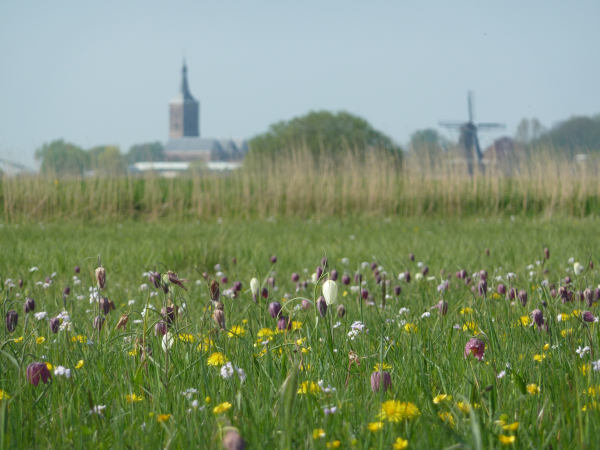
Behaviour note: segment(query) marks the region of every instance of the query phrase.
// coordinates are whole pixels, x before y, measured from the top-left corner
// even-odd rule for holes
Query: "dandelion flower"
[[[0,390],[0,400],[6,399],[10,399],[11,398],[9,394],[5,391],[1,389]]]
[[[541,388],[534,383],[533,383],[526,386],[527,391],[532,395],[533,395],[537,394],[541,392]]]
[[[381,411],[377,418],[383,420],[387,420],[393,422],[398,422],[405,419],[411,419],[420,415],[420,411],[415,405],[409,402],[401,402],[393,400],[385,401],[381,406]]]
[[[43,344],[45,342],[45,338],[43,337],[40,337],[36,338],[36,343],[39,344]]]
[[[511,431],[515,431],[517,430],[519,426],[519,422],[513,422],[515,423],[505,425],[503,426],[503,430]]]
[[[473,309],[468,307],[465,307],[461,309],[460,312],[461,315],[471,314],[473,313]]]
[[[315,439],[323,438],[325,437],[325,433],[324,429],[314,429],[313,432],[313,439],[317,440]]]
[[[308,394],[306,393],[314,394],[318,394],[321,390],[321,389],[317,383],[310,381],[305,381],[301,383],[299,388],[297,392],[299,394]]]
[[[452,396],[445,394],[439,394],[433,399],[433,403],[436,404],[438,404],[444,401],[450,401],[452,398]]]
[[[501,443],[505,445],[514,444],[512,443],[516,442],[516,436],[510,436],[500,435],[498,436]]]
[[[172,414],[159,414],[157,418],[158,423],[165,422],[170,419],[171,415]]]
[[[452,427],[454,427],[456,423],[453,415],[449,412],[444,412],[440,411],[439,413],[438,411],[438,415],[442,421],[446,422]]]
[[[393,449],[396,450],[403,450],[407,448],[409,443],[408,440],[403,439],[400,437],[398,437],[393,445]]]
[[[75,367],[75,369],[79,369],[83,367],[84,365],[84,360],[79,360],[79,361]]]
[[[220,414],[225,412],[231,408],[232,406],[232,404],[228,402],[224,402],[216,406],[213,410],[214,413],[216,414]]]
[[[127,402],[130,403],[139,402],[143,400],[143,398],[142,396],[138,396],[134,393],[135,394],[127,395],[125,397]]]
[[[228,337],[242,337],[246,334],[244,328],[238,325],[233,325],[228,333]]]
[[[220,366],[224,364],[228,361],[224,354],[220,352],[215,352],[210,355],[207,361],[207,365],[212,366]]]
[[[382,422],[376,422],[372,423],[369,423],[368,425],[368,429],[373,432],[376,432],[382,429],[384,425],[384,423]]]

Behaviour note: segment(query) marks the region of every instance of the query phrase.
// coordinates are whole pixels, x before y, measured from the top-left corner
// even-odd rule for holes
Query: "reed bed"
[[[469,175],[466,161],[447,154],[435,157],[408,155],[402,161],[381,151],[358,152],[356,148],[334,158],[315,154],[305,147],[297,146],[277,158],[254,159],[246,168],[229,173],[194,172],[172,179],[164,178],[157,175],[83,178],[34,175],[0,179],[0,202],[5,222],[60,220],[64,219],[109,220],[132,218],[147,221],[155,221],[162,218],[183,219],[210,219],[220,217],[254,218],[277,217],[351,217],[359,215],[378,217],[397,216],[415,218],[428,217],[499,216],[508,215],[584,217],[600,213],[600,160],[590,155],[584,162],[557,156],[555,152],[541,150],[522,158],[509,161],[487,161],[482,170],[476,166],[473,175]]]

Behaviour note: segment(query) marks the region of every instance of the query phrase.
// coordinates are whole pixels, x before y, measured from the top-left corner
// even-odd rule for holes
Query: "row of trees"
[[[87,150],[61,139],[45,144],[37,150],[35,156],[37,160],[41,161],[41,173],[56,175],[73,175],[80,176],[90,172],[100,175],[115,175],[127,173],[127,165],[140,161],[164,161],[164,146],[159,142],[141,144],[132,146],[127,154],[122,154],[119,147],[111,145],[99,146]]]

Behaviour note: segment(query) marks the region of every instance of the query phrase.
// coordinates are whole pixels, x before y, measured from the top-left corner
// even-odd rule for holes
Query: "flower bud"
[[[364,301],[365,300],[367,299],[369,294],[367,289],[361,289],[361,297]]]
[[[487,294],[487,283],[485,279],[481,279],[478,284],[478,294],[481,296],[486,296]]]
[[[523,307],[525,307],[527,303],[527,292],[524,290],[520,290],[518,294],[519,301],[520,301]]]
[[[32,298],[26,298],[25,302],[24,303],[24,311],[26,314],[35,310],[35,300]]]
[[[344,317],[346,313],[346,309],[344,305],[342,304],[340,304],[337,308],[338,317],[341,318],[343,318]]]
[[[396,296],[400,296],[401,294],[401,287],[400,285],[396,285],[394,288],[394,295]]]
[[[324,297],[320,296],[317,300],[316,305],[318,311],[321,316],[321,317],[325,317],[327,310],[328,305]]]
[[[554,298],[556,297],[557,293],[555,289],[552,289],[550,292],[550,296]]]
[[[440,300],[439,302],[430,308],[430,310],[434,309],[438,309],[439,313],[440,314],[444,316],[447,314],[448,308],[448,303],[443,300]]]
[[[593,262],[591,259],[589,262],[589,269],[592,270],[593,270],[594,266]]]
[[[79,266],[75,266],[74,268],[74,272],[77,274],[81,273],[80,272],[80,268]]]
[[[326,267],[328,261],[326,257],[323,257],[321,260],[321,266]]]
[[[21,288],[22,290],[23,286],[23,281],[24,280],[20,279],[18,281],[19,288]]]
[[[338,273],[335,269],[331,271],[330,276],[330,280],[335,281],[337,281],[338,277]]]
[[[564,283],[565,285],[569,285],[572,281],[570,277],[568,276],[564,278]]]
[[[99,306],[104,315],[107,315],[110,311],[110,305],[108,299],[108,298],[101,296],[101,297],[99,300]]]
[[[163,317],[168,326],[171,326],[175,321],[177,317],[178,311],[178,306],[174,305],[172,306],[168,306],[165,308],[161,308],[161,314]]]
[[[405,275],[404,278],[407,283],[410,283],[411,279],[411,276],[409,271],[406,271],[404,275]]]
[[[371,374],[371,386],[373,393],[378,393],[381,386],[384,393],[391,385],[391,376],[389,372],[385,371],[376,371]]]
[[[67,286],[63,289],[65,290],[63,291],[65,296],[68,296],[70,293],[70,288],[71,287]]]
[[[328,306],[336,303],[338,290],[336,282],[328,279],[323,285],[322,292],[323,290],[323,295]]]
[[[219,283],[215,280],[213,280],[210,285],[210,290],[211,300],[214,301],[218,301],[220,297],[220,290]]]
[[[584,301],[584,295],[582,291],[578,291],[576,292],[576,296],[580,301]]]
[[[276,255],[272,255],[270,259],[271,261],[271,263],[275,264],[277,262],[277,258]]]
[[[267,288],[265,287],[263,287],[261,291],[261,296],[266,299],[268,299],[269,295],[269,292]]]
[[[122,314],[117,324],[115,329],[120,329],[121,327],[123,331],[126,331],[126,326],[128,322],[129,316],[128,314]]]
[[[315,271],[317,280],[321,279],[321,278],[323,274],[323,268],[320,266],[318,266]]]
[[[415,257],[413,253],[410,253],[409,255],[409,259],[414,262],[415,258]]]
[[[360,285],[360,284],[362,281],[362,274],[358,273],[356,273],[354,277],[355,283],[356,285]]]
[[[485,248],[485,252],[487,256],[490,256],[490,252],[488,248]]]
[[[232,258],[231,260],[233,265],[236,265],[237,261],[236,257],[232,257]]]
[[[468,355],[471,354],[477,358],[480,362],[483,359],[485,350],[485,341],[475,338],[471,338],[467,343],[465,347],[464,354],[464,358],[467,358]]]
[[[167,334],[167,329],[168,329],[167,325],[164,321],[160,321],[156,323],[155,328],[155,336],[159,336],[161,337]]]
[[[462,269],[456,273],[456,277],[463,280],[467,277],[467,273],[465,269]]]
[[[287,316],[279,316],[278,323],[278,330],[282,331],[287,330],[285,329],[290,330],[292,325]]]
[[[105,319],[104,318],[100,316],[96,316],[94,319],[93,324],[93,328],[98,330],[101,331],[103,324]]]
[[[499,284],[497,287],[497,293],[500,295],[505,295],[506,293],[506,288],[504,284]]]
[[[550,255],[549,249],[546,247],[544,250],[545,258],[548,259],[549,259]]]
[[[279,315],[281,311],[282,307],[280,303],[276,301],[271,303],[270,303],[268,307],[268,310],[272,318],[277,318]]]
[[[221,330],[225,330],[225,316],[223,310],[217,309],[213,312],[213,320],[217,323]]]
[[[237,431],[232,430],[227,432],[223,438],[222,445],[225,450],[246,450],[246,444]]]
[[[312,305],[311,304],[308,300],[304,299],[303,299],[301,303],[301,307],[305,310],[309,310],[310,309]]]
[[[53,333],[57,333],[59,331],[60,323],[60,319],[57,317],[53,317],[55,318],[50,319],[49,323],[51,330]]]
[[[6,317],[6,325],[7,329],[10,333],[14,332],[15,329],[18,323],[18,314],[16,311],[12,310],[7,312]]]
[[[103,289],[105,285],[106,277],[106,270],[102,267],[98,267],[95,271],[95,275],[99,289]]]
[[[44,384],[47,384],[49,379],[52,379],[51,373],[47,366],[45,362],[35,362],[28,365],[26,371],[27,381],[37,388],[40,378]]]
[[[427,275],[429,271],[428,266],[424,265],[426,266],[423,266],[421,271],[424,277],[425,276]]]
[[[158,288],[160,287],[160,283],[161,277],[160,273],[156,272],[149,272],[148,274],[148,278],[149,282],[153,284],[156,287],[154,288]]]
[[[370,268],[374,271],[378,266],[379,265],[375,262],[373,262],[370,264]]]
[[[513,287],[511,287],[508,291],[508,292],[507,296],[509,301],[511,301],[515,300],[517,293],[516,289]]]
[[[296,272],[292,273],[291,278],[292,282],[298,282],[300,278],[298,273],[294,273]]]
[[[257,297],[260,284],[257,278],[252,278],[250,282],[250,287],[254,303],[255,302],[257,302]]]
[[[187,292],[187,288],[181,283],[185,282],[189,282],[191,280],[184,279],[180,279],[178,275],[172,271],[168,271],[167,273],[169,282],[178,286],[182,288]]]
[[[542,311],[539,309],[535,309],[532,313],[532,315],[533,323],[540,329],[544,323],[544,319]]]
[[[583,293],[584,298],[587,305],[590,309],[593,305],[594,299],[593,291],[592,293],[591,289],[587,288]]]
[[[480,278],[483,280],[487,280],[487,278],[488,274],[486,270],[481,270],[479,273]]]
[[[591,312],[587,311],[584,311],[582,314],[582,319],[586,322],[598,322],[599,320],[599,318],[594,316]]]
[[[600,300],[600,288],[596,288],[594,291],[594,301],[596,301]]]
[[[376,284],[380,284],[382,280],[382,279],[381,275],[377,274],[375,278],[376,282]]]
[[[342,283],[345,285],[349,285],[350,283],[350,277],[346,274],[345,273],[342,277]]]

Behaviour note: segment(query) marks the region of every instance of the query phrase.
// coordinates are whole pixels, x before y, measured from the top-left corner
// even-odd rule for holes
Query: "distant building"
[[[183,62],[181,87],[179,94],[169,102],[169,139],[166,144],[164,153],[166,161],[175,162],[188,162],[196,160],[201,160],[207,162],[242,161],[248,150],[247,142],[242,139],[221,139],[200,137],[200,104],[192,95],[189,89],[187,77],[187,65]]]

